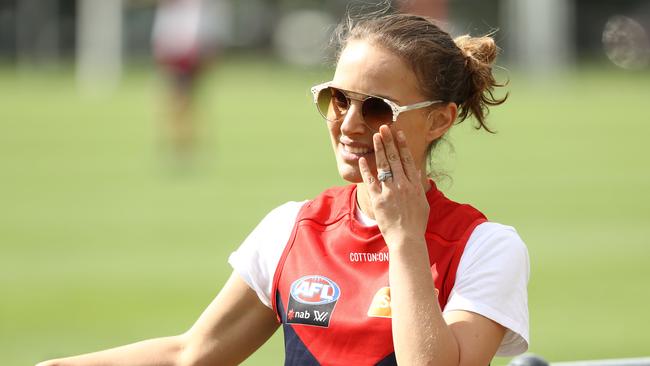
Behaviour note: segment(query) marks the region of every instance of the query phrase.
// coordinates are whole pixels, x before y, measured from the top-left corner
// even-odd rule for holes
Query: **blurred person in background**
[[[343,22],[337,30],[339,53],[333,80],[311,88],[317,108],[326,120],[339,175],[351,184],[326,190],[313,200],[287,203],[271,211],[228,259],[234,270],[223,289],[189,330],[178,336],[154,339],[105,351],[42,363],[38,366],[97,365],[231,365],[241,363],[283,325],[286,365],[488,365],[495,354],[514,355],[527,351],[529,333],[527,299],[529,264],[527,249],[514,228],[490,221],[474,207],[449,200],[425,174],[431,153],[453,125],[473,116],[477,129],[490,130],[485,122],[488,108],[506,101],[493,95],[498,84],[491,73],[497,50],[493,38],[463,36],[454,40],[425,17],[401,14],[377,14]]]
[[[152,42],[154,57],[168,80],[169,90],[168,102],[164,103],[165,115],[163,130],[163,144],[171,143],[176,158],[185,161],[195,148],[197,128],[194,113],[195,96],[197,85],[206,68],[214,61],[217,49],[217,15],[215,7],[215,0],[162,0],[157,2],[152,34]]]

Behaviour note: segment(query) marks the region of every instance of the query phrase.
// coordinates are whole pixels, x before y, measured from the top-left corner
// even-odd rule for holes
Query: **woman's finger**
[[[373,144],[375,152],[375,158],[377,170],[377,174],[378,180],[383,172],[391,172],[392,175],[391,166],[389,163],[385,150],[381,135],[378,133],[373,134]],[[389,183],[394,179],[394,175],[390,178],[388,178],[381,183]]]
[[[393,175],[393,179],[398,182],[402,180],[407,179],[400,159],[400,155],[394,139],[391,129],[387,126],[384,125],[380,127],[380,132],[382,140],[385,150],[385,155]]]
[[[396,134],[401,161],[405,174],[409,181],[413,183],[419,182],[420,178],[420,174],[417,169],[414,162],[411,152],[407,145],[406,139],[402,130],[398,130]]]
[[[359,165],[361,176],[363,181],[366,185],[371,196],[381,193],[381,189],[379,183],[377,179],[373,174],[369,167],[368,163],[366,159],[362,157],[359,160]]]

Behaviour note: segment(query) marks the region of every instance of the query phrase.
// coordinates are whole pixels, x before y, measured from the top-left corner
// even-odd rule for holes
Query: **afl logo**
[[[336,301],[340,296],[340,290],[338,285],[333,281],[323,276],[317,275],[310,275],[299,278],[291,284],[290,295],[294,300],[300,303],[312,305],[318,305],[331,303]]]

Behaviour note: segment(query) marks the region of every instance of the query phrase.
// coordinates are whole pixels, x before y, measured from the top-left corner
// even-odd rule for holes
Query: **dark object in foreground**
[[[546,360],[539,356],[531,354],[526,354],[512,359],[508,366],[549,366],[549,364]]]

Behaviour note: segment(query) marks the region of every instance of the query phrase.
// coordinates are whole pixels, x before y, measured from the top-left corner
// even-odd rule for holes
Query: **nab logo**
[[[300,278],[293,282],[290,288],[290,293],[286,317],[286,323],[308,325],[322,327],[328,327],[333,312],[337,301],[341,294],[339,286],[333,281],[326,277],[318,275],[308,275]]]
[[[340,290],[337,284],[324,276],[314,275],[303,277],[293,282],[290,292],[292,298],[299,302],[304,304],[315,305],[327,304],[338,300],[340,294]]]

